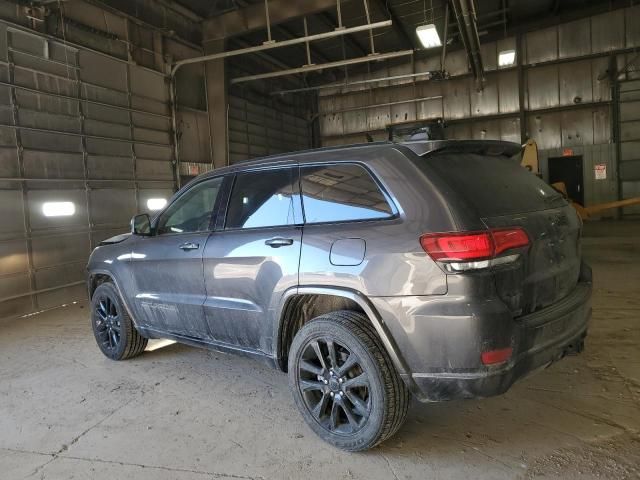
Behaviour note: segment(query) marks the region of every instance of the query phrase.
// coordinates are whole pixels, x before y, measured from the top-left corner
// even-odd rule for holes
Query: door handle
[[[279,248],[285,246],[289,246],[293,244],[293,239],[287,238],[274,238],[265,241],[265,245],[271,246],[273,248]]]
[[[199,244],[190,242],[186,243],[185,243],[179,246],[180,249],[184,251],[196,250],[199,248]]]

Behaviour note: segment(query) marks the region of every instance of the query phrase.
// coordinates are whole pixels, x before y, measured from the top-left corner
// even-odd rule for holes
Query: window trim
[[[252,231],[287,228],[296,228],[304,225],[304,209],[301,196],[300,175],[300,166],[296,163],[290,164],[282,164],[265,166],[243,170],[239,170],[229,175],[230,179],[230,185],[225,204],[218,213],[223,220],[216,231],[231,232],[248,231]],[[237,182],[238,175],[247,174],[264,171],[284,170],[285,169],[291,169],[293,174],[292,184],[294,191],[297,186],[297,191],[292,192],[295,199],[296,193],[299,199],[299,203],[297,207],[294,200],[294,212],[299,211],[301,218],[301,222],[283,225],[276,225],[253,227],[237,227],[227,228],[227,224],[230,201],[232,197],[234,188]]]
[[[386,222],[400,218],[400,212],[392,196],[389,194],[387,189],[374,172],[364,162],[351,161],[311,162],[299,165],[299,185],[304,221],[304,225],[338,225],[356,223],[373,223]],[[380,190],[392,211],[392,214],[384,218],[370,219],[335,220],[320,222],[307,222],[304,201],[304,193],[302,187],[303,169],[308,168],[331,166],[343,166],[345,165],[355,165],[364,169],[369,175],[372,180]]]
[[[215,225],[222,196],[225,187],[226,179],[224,175],[217,175],[215,176],[207,177],[195,182],[178,195],[173,198],[171,202],[167,204],[165,208],[154,217],[152,223],[152,234],[151,238],[164,238],[172,236],[186,235],[209,234],[215,230]],[[207,230],[192,232],[172,232],[159,234],[157,230],[160,219],[169,209],[185,195],[193,189],[206,182],[217,180],[221,178],[222,182],[212,209]]]

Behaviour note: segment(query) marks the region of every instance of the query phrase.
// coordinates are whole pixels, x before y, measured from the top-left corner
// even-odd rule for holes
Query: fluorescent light
[[[442,45],[439,35],[434,24],[430,24],[426,25],[421,25],[416,28],[416,32],[424,48],[430,48],[437,47]]]
[[[507,51],[503,51],[499,52],[498,63],[501,67],[513,65],[515,62],[515,58],[516,54],[515,50],[505,50]]]
[[[70,202],[44,202],[42,209],[43,214],[47,217],[72,216],[75,212],[75,207],[74,203]]]
[[[162,209],[166,206],[167,202],[168,201],[164,198],[151,198],[147,200],[147,208],[151,211],[157,211]]]

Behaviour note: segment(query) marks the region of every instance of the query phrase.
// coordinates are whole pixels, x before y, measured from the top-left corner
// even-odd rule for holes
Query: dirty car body
[[[367,316],[405,385],[421,402],[483,397],[504,393],[517,379],[582,349],[591,313],[591,272],[580,256],[581,221],[568,203],[541,180],[521,167],[513,157],[520,147],[506,142],[439,141],[404,144],[385,143],[310,151],[237,164],[200,176],[181,189],[163,210],[151,220],[149,233],[111,238],[93,251],[88,266],[88,286],[90,295],[102,281],[113,281],[138,332],[148,338],[169,338],[186,344],[247,354],[285,370],[292,336],[300,325],[290,316],[294,305],[326,299],[316,313],[332,309],[356,309]],[[184,225],[178,207],[190,196],[210,205],[203,217]]]

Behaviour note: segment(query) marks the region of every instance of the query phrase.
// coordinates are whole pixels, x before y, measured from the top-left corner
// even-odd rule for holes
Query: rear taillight
[[[497,229],[491,230],[491,233],[495,249],[494,255],[498,255],[505,251],[517,248],[525,247],[529,245],[529,240],[528,236],[524,230],[520,228],[510,228],[508,229]]]
[[[506,348],[486,351],[481,353],[481,360],[484,365],[496,365],[506,363],[511,357],[513,352],[513,348],[510,347]]]
[[[449,272],[457,272],[481,269],[518,260],[519,254],[500,256],[505,252],[515,249],[529,246],[529,238],[525,231],[519,227],[508,228],[495,229],[479,232],[445,233],[424,234],[420,239],[421,246],[430,257],[441,265]]]
[[[427,234],[422,236],[420,240],[423,248],[433,259],[437,261],[441,260],[452,261],[477,260],[489,258],[493,255],[493,247],[491,238],[488,232],[478,232],[480,233],[442,234]]]

